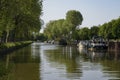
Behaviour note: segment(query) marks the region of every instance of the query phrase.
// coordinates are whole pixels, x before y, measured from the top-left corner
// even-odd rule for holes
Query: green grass
[[[29,44],[33,42],[31,41],[22,41],[20,42],[16,42],[4,43],[0,45],[0,50],[8,49],[13,48],[17,47],[15,48],[20,47],[21,47]]]

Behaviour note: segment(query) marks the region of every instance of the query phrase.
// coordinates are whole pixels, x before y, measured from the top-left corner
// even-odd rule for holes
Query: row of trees
[[[41,24],[40,21],[40,16],[42,13],[42,0],[0,0],[0,42],[17,41],[27,40],[32,39],[33,32],[38,32],[40,29]]]
[[[105,23],[102,25],[94,26],[89,29],[88,27],[81,28],[81,29],[76,31],[77,33],[76,40],[78,38],[80,40],[87,40],[92,38],[92,36],[101,36],[106,39],[115,39],[113,40],[118,39],[120,39],[120,16],[119,18],[112,20],[109,22]]]
[[[53,39],[60,40],[61,38],[65,38],[67,40],[73,39],[74,40],[88,40],[92,38],[94,36],[101,36],[106,39],[120,39],[120,17],[116,19],[112,20],[109,22],[105,23],[101,25],[96,26],[92,26],[91,28],[86,27],[78,29],[77,30],[77,26],[78,26],[82,23],[83,19],[83,18],[80,12],[75,10],[72,10],[68,11],[66,15],[66,19],[62,19],[50,21],[46,26],[44,35],[47,36],[48,39]]]
[[[75,10],[71,10],[66,13],[66,18],[64,19],[54,20],[49,22],[49,24],[48,22],[44,31],[46,37],[47,35],[48,39],[54,39],[59,40],[63,38],[67,38],[66,39],[71,37],[71,34],[74,34],[77,26],[81,25],[81,24],[83,20],[83,18],[80,12]]]

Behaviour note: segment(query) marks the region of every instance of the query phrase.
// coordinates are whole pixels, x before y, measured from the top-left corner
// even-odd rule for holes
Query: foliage
[[[79,34],[80,40],[88,40],[89,38],[90,30],[86,27],[82,28],[81,28],[79,32]]]
[[[2,42],[13,41],[17,40],[18,41],[31,39],[32,33],[33,32],[38,32],[40,29],[41,24],[40,17],[41,13],[42,15],[42,0],[1,0],[0,3],[0,37],[2,38]]]
[[[81,28],[79,31],[78,29],[76,33],[78,33],[73,35],[78,37],[75,39],[79,40],[77,39],[81,40],[85,40],[90,39],[94,36],[102,36],[104,38],[109,40],[110,39],[120,39],[120,18],[112,20],[109,22],[105,23],[102,25],[94,26],[89,29],[87,27]]]
[[[22,46],[32,43],[32,41],[23,41],[19,42],[14,42],[8,43],[4,43],[0,45],[0,51],[4,49],[6,49],[15,48],[16,46],[16,48]]]
[[[66,21],[68,21],[68,23],[72,25],[72,29],[74,29],[78,26],[82,24],[83,19],[82,15],[79,11],[73,10],[71,10],[67,12],[66,15]]]
[[[47,35],[46,37],[43,33],[39,33],[38,36],[37,34],[35,40],[38,41],[36,40],[42,41],[42,42],[47,40]]]
[[[115,39],[120,39],[120,18],[119,18],[114,22],[113,27],[112,33]]]
[[[71,37],[74,38],[76,37],[72,35],[77,34],[75,32],[77,26],[81,25],[83,18],[80,12],[75,10],[71,10],[67,12],[66,15],[66,19],[62,19],[50,21],[51,22],[47,23],[44,33],[48,38],[50,40],[51,39],[58,40],[65,39],[70,40]],[[71,33],[72,31],[72,34]]]
[[[90,40],[93,36],[98,36],[99,32],[98,34],[99,30],[99,27],[98,26],[94,26],[90,28],[90,37],[89,35]]]

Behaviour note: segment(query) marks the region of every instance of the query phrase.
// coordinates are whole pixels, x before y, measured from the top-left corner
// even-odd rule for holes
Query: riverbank
[[[0,54],[3,53],[5,53],[16,50],[17,49],[21,48],[28,45],[32,43],[32,41],[22,41],[20,42],[16,42],[6,43],[0,44]]]

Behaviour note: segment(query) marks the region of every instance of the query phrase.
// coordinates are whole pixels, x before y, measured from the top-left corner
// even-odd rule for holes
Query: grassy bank
[[[16,42],[6,43],[0,44],[0,53],[5,52],[13,51],[13,50],[23,47],[32,43],[32,41],[22,41],[20,42]]]

